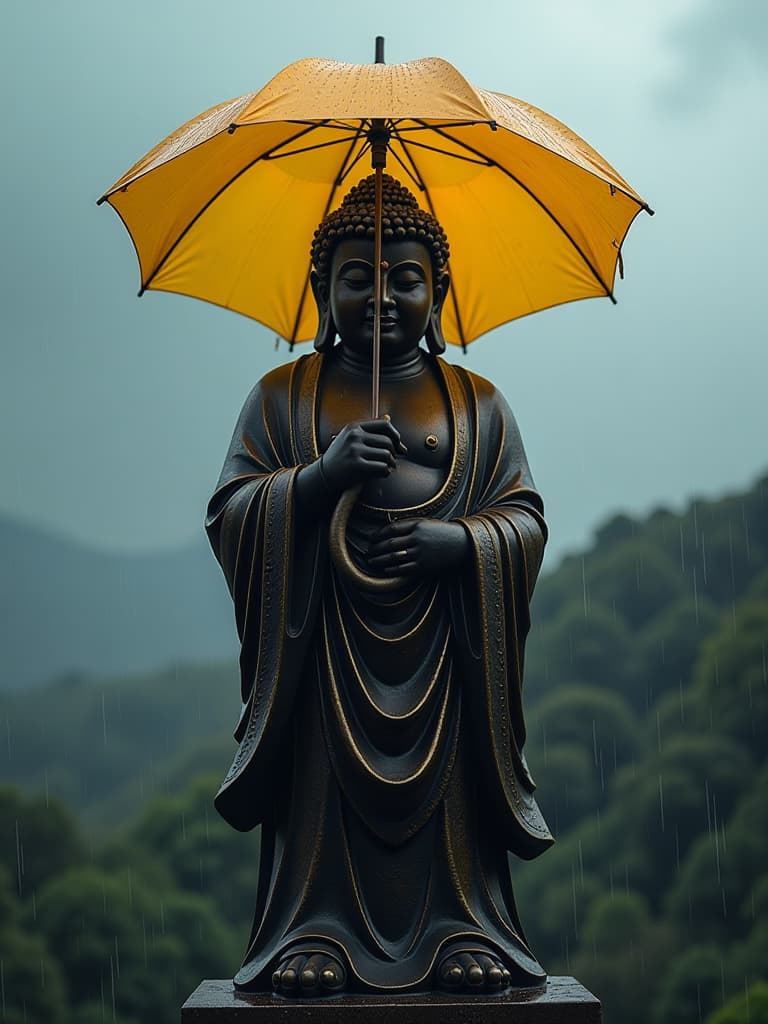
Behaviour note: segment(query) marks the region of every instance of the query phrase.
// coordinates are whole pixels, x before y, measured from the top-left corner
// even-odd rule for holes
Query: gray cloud
[[[768,72],[768,7],[763,0],[698,0],[694,7],[674,24],[668,34],[668,42],[678,62],[678,68],[659,90],[658,97],[662,103],[691,108],[708,103],[727,82],[756,69],[761,72]]]

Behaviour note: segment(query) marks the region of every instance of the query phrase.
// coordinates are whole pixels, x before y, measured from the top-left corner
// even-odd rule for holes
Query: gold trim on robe
[[[261,878],[252,941],[238,984],[257,985],[280,950],[323,936],[341,949],[352,974],[368,990],[413,988],[452,935],[490,944],[513,966],[540,980],[543,974],[524,943],[505,866],[507,849],[526,859],[539,855],[553,840],[534,798],[534,786],[524,758],[525,731],[522,706],[523,652],[529,624],[529,601],[543,553],[547,530],[514,419],[502,397],[487,381],[435,358],[432,365],[448,399],[453,443],[450,467],[437,493],[419,505],[395,510],[359,505],[349,526],[362,545],[383,520],[419,515],[459,521],[469,535],[471,557],[457,576],[415,581],[401,592],[384,596],[360,593],[337,574],[328,557],[327,521],[295,507],[296,473],[319,456],[316,423],[323,356],[309,355],[266,376],[247,399],[208,513],[207,530],[232,592],[241,647],[242,714],[235,734],[240,746],[215,801],[220,813],[238,830],[263,825]],[[380,904],[365,864],[402,874],[401,861],[417,874],[432,857],[427,879],[413,881],[413,912],[407,922]],[[300,806],[313,850],[308,860],[284,838],[302,825],[293,816]],[[336,891],[336,921],[327,910],[314,875]],[[463,813],[485,837],[481,845],[454,820]],[[459,805],[473,786],[471,814]]]

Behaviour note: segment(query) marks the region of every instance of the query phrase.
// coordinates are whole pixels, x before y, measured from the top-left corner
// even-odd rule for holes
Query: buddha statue
[[[441,309],[449,292],[446,233],[405,187],[384,174],[380,418],[370,416],[373,309],[373,176],[362,181],[321,224],[312,243],[312,287],[320,320],[314,351],[259,380],[244,405],[207,518],[207,532],[231,591],[240,643],[242,713],[235,732],[239,750],[216,798],[217,809],[236,830],[262,826],[254,927],[234,986],[244,992],[274,991],[286,997],[358,992],[390,994],[438,990],[460,993],[493,993],[544,986],[547,977],[528,947],[515,905],[508,852],[530,860],[554,841],[537,806],[524,754],[523,657],[530,601],[546,541],[546,527],[513,414],[493,384],[442,359]],[[336,564],[329,550],[329,524],[340,495],[354,487],[363,487],[345,531],[349,557],[363,573],[395,584],[386,591],[359,587]]]

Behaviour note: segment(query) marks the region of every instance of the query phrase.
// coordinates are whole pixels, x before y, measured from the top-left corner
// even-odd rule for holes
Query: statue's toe
[[[439,979],[442,986],[451,989],[455,989],[460,988],[464,981],[464,969],[454,960],[447,959],[443,961],[439,974]]]
[[[346,973],[343,966],[333,958],[326,961],[326,965],[320,973],[320,979],[321,987],[329,993],[341,991],[344,987],[346,982]]]
[[[481,990],[492,992],[499,992],[508,987],[511,981],[511,975],[497,954],[489,950],[483,953],[454,948],[442,958],[438,966],[437,979],[439,987],[452,991],[477,992]]]
[[[308,966],[302,970],[299,981],[302,990],[310,990],[314,989],[318,986],[319,978],[317,971],[313,968]]]
[[[298,973],[292,968],[286,968],[280,972],[278,987],[280,991],[287,992],[295,990],[298,984]]]
[[[502,967],[498,959],[490,955],[477,954],[476,959],[484,974],[484,984],[490,989],[497,989],[503,984],[504,978]]]
[[[503,984],[504,978],[503,972],[498,965],[493,965],[486,970],[486,981],[489,986],[495,988],[500,986]]]
[[[316,953],[293,955],[286,955],[272,975],[272,986],[274,991],[283,995],[292,995],[309,996],[333,994],[343,990],[346,980],[346,972],[343,966],[333,954],[324,951]]]
[[[467,985],[471,988],[479,988],[485,983],[485,973],[483,969],[472,954],[462,954],[461,959],[465,974],[465,978]]]
[[[306,956],[294,954],[284,957],[272,975],[272,984],[273,990],[282,994],[289,994],[298,990],[302,972],[306,962]]]

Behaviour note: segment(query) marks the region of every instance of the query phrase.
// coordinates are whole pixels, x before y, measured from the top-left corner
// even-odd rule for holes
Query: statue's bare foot
[[[509,987],[512,979],[511,974],[498,955],[490,950],[486,952],[468,951],[455,947],[444,954],[438,964],[436,977],[438,986],[445,990],[468,993],[484,991],[489,992],[500,992]]]
[[[333,954],[327,951],[313,953],[308,951],[303,953],[288,954],[281,962],[272,975],[272,983],[273,991],[282,995],[298,997],[319,996],[337,994],[343,991],[346,983],[346,971],[339,959]]]

